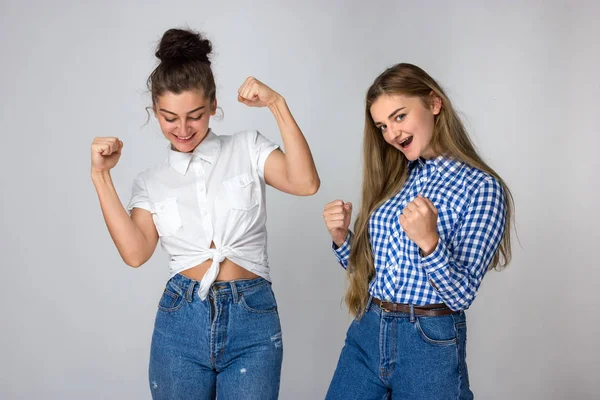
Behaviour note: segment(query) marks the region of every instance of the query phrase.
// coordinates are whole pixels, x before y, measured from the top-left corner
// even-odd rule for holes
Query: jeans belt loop
[[[230,287],[231,287],[233,303],[236,304],[238,303],[238,292],[237,288],[236,283],[235,281],[230,281]]]

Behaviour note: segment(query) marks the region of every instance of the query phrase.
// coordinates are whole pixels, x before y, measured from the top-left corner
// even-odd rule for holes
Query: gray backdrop
[[[275,121],[266,109],[249,109],[236,102],[237,87],[251,74],[283,93],[311,145],[323,184],[316,197],[296,198],[268,189],[270,263],[283,326],[285,351],[281,399],[322,399],[332,376],[350,319],[342,302],[346,277],[330,252],[330,240],[320,216],[324,203],[339,198],[359,203],[364,93],[371,82],[384,68],[401,61],[419,64],[441,82],[459,109],[482,155],[505,178],[516,197],[519,243],[515,236],[513,264],[503,273],[488,273],[469,315],[468,362],[472,386],[478,399],[593,399],[597,383],[600,324],[597,313],[600,266],[595,253],[600,238],[597,231],[599,118],[599,2],[590,1],[461,2],[353,1],[312,2],[122,1],[85,3],[3,0],[0,4],[0,119],[2,123],[0,260],[3,270],[0,354],[0,399],[148,399],[147,370],[155,307],[167,277],[166,256],[160,249],[142,269],[130,269],[121,261],[105,227],[89,175],[89,147],[94,136],[119,136],[125,143],[122,160],[112,174],[123,203],[128,202],[132,180],[139,171],[164,159],[166,144],[154,120],[144,126],[149,99],[144,81],[154,66],[153,46],[167,28],[184,25],[207,32],[214,45],[218,100],[225,113],[224,120],[211,122],[217,134],[255,127],[281,144]]]

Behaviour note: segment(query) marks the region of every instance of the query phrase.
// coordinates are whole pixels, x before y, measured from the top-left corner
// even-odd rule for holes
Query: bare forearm
[[[304,136],[291,113],[284,98],[279,95],[276,101],[272,103],[269,107],[275,118],[279,127],[283,141],[285,150],[286,177],[291,184],[300,186],[305,188],[308,194],[314,194],[318,189],[320,185],[320,181],[309,146]]]
[[[92,173],[92,180],[96,189],[105,221],[112,239],[124,261],[129,265],[133,267],[137,267],[144,263],[151,255],[155,246],[152,246],[139,228],[126,211],[123,206],[114,187],[110,172],[103,172],[101,173]]]

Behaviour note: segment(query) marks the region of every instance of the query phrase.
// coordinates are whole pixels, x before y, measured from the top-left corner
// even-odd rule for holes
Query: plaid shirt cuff
[[[441,238],[440,238],[436,247],[432,253],[425,257],[421,257],[421,266],[429,276],[434,275],[442,269],[448,265],[448,251],[444,242]]]
[[[353,232],[349,230],[346,239],[342,245],[338,247],[333,241],[332,244],[332,248],[336,257],[338,261],[342,267],[347,268],[348,263],[350,255],[351,246],[351,242],[354,236]]]

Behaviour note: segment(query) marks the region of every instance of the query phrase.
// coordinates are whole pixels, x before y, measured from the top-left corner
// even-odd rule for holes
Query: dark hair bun
[[[170,29],[164,33],[155,55],[163,62],[167,62],[174,61],[178,62],[185,61],[197,61],[211,63],[208,57],[212,50],[211,42],[205,39],[198,33],[189,30],[175,29]]]

